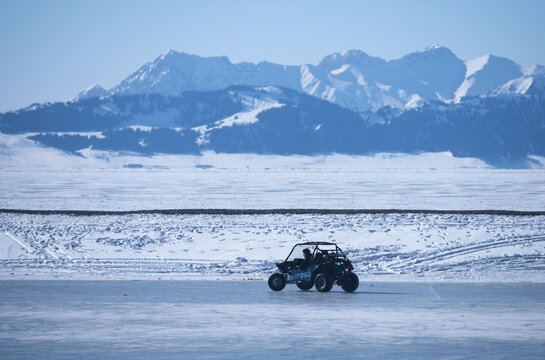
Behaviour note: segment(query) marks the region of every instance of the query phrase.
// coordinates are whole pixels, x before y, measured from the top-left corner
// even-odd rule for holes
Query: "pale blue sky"
[[[287,0],[265,1],[205,1],[174,1],[104,0],[82,1],[71,0],[55,1],[0,0],[0,111],[15,109],[36,102],[66,100],[94,83],[110,88],[148,61],[171,49],[205,56],[226,55],[234,62],[247,61],[256,62],[264,60],[285,64],[316,63],[327,54],[348,49],[361,49],[371,55],[392,59],[435,43],[447,46],[462,59],[470,59],[489,53],[507,57],[523,65],[545,64],[545,25],[542,19],[545,12],[545,0],[455,0],[305,1]]]

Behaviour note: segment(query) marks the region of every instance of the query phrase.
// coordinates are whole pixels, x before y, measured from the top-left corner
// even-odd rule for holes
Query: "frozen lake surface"
[[[0,358],[5,359],[214,359],[302,359],[315,358],[348,359],[362,358],[369,359],[542,359],[545,352],[545,288],[544,284],[510,283],[495,284],[362,282],[356,294],[347,294],[336,286],[331,293],[303,292],[289,284],[284,291],[276,293],[269,290],[265,281],[252,282],[242,281],[18,281],[0,281]]]
[[[432,209],[441,210],[492,209],[534,211],[545,210],[545,169],[507,170],[489,168],[468,167],[438,167],[449,159],[440,158],[429,164],[422,162],[425,155],[420,156],[416,169],[394,159],[377,161],[373,158],[341,156],[323,157],[284,157],[218,155],[213,157],[176,158],[170,161],[146,163],[150,159],[131,159],[143,168],[125,168],[121,165],[107,164],[103,167],[63,167],[59,168],[21,167],[0,167],[0,208],[23,209],[123,210],[202,208],[265,209],[271,208],[394,209]]]

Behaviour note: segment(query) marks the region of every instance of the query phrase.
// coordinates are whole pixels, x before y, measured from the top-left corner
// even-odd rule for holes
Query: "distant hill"
[[[17,111],[0,114],[0,131],[9,134],[25,134],[30,139],[42,144],[74,153],[86,148],[130,152],[146,155],[161,153],[196,154],[206,150],[229,153],[292,154],[308,155],[329,153],[368,154],[379,152],[402,152],[409,153],[450,151],[454,156],[479,158],[499,167],[527,167],[530,155],[545,156],[545,98],[539,95],[501,94],[482,97],[464,97],[454,103],[435,101],[423,102],[413,108],[383,107],[376,111],[357,111],[290,89],[278,87],[231,86],[222,90],[210,91],[186,91],[177,96],[168,96],[157,94],[133,94],[125,95],[115,92],[97,97],[82,96],[72,101],[61,103],[35,104]],[[90,89],[100,94],[105,92],[99,89]]]

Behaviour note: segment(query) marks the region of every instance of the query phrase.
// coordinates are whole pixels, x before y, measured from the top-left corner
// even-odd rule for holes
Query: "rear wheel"
[[[321,273],[316,276],[315,281],[315,288],[320,292],[329,292],[333,286],[333,282],[325,273]]]
[[[271,290],[276,291],[280,291],[284,288],[286,284],[286,280],[284,276],[282,274],[276,273],[270,276],[268,280],[268,284]]]
[[[352,292],[356,290],[358,288],[359,284],[359,279],[357,275],[353,273],[349,273],[351,274],[348,274],[343,282],[342,289],[347,292]]]
[[[296,284],[298,288],[305,291],[310,290],[313,286],[314,285],[312,281],[306,282],[305,282],[299,281],[301,282],[297,282],[297,284]]]

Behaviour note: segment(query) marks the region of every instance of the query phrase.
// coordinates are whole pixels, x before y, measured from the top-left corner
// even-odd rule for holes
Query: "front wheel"
[[[312,281],[307,282],[299,281],[301,282],[297,282],[297,284],[296,284],[298,288],[305,291],[310,290],[313,286],[314,285]]]
[[[344,291],[349,292],[353,292],[358,288],[359,284],[359,279],[357,275],[353,273],[349,273],[351,274],[348,274],[343,282],[343,283],[342,287]]]
[[[279,273],[275,273],[270,276],[268,280],[268,284],[271,290],[276,291],[280,291],[284,288],[286,284],[286,280],[284,276],[283,275]]]
[[[321,273],[316,276],[315,281],[315,288],[320,292],[329,292],[333,286],[333,282],[326,274],[322,273]]]

